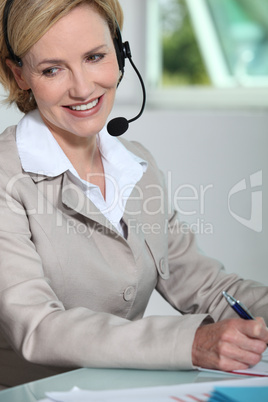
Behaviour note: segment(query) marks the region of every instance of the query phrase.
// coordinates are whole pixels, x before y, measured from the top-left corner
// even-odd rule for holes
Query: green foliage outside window
[[[205,66],[200,53],[188,11],[184,0],[163,0],[160,2],[161,8],[162,34],[163,85],[208,85],[210,82]]]

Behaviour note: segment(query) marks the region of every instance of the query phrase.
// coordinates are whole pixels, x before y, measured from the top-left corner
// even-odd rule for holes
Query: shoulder
[[[127,149],[134,154],[144,160],[148,163],[147,169],[143,176],[141,183],[146,186],[160,185],[161,189],[163,186],[165,189],[165,178],[163,172],[159,168],[157,163],[154,157],[149,150],[140,143],[135,141],[131,141],[121,138],[119,140],[125,147]]]
[[[5,171],[8,175],[9,174],[13,175],[21,171],[21,165],[18,153],[16,142],[16,126],[9,126],[0,136],[0,167],[1,171]]]
[[[139,157],[147,161],[149,165],[153,165],[151,166],[158,169],[157,163],[156,162],[153,156],[149,150],[140,143],[136,141],[130,141],[123,138],[118,138],[118,139],[125,147],[127,149],[134,154]]]
[[[16,124],[5,129],[0,135],[0,144],[4,143],[6,142],[15,141],[16,133]]]

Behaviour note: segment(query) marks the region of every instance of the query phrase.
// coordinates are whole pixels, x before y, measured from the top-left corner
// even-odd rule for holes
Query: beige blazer
[[[124,220],[128,228],[128,237],[124,239],[82,192],[79,188],[70,182],[66,174],[54,178],[26,173],[22,170],[15,141],[15,127],[10,127],[0,137],[0,382],[4,385],[14,385],[79,367],[121,367],[151,369],[192,369],[191,351],[195,330],[205,320],[218,320],[233,314],[221,296],[221,290],[226,290],[246,301],[254,314],[263,315],[268,319],[267,308],[268,299],[267,288],[255,283],[241,280],[235,275],[225,275],[220,263],[199,253],[192,234],[181,230],[176,214],[169,206],[163,178],[150,154],[141,145],[121,140],[127,148],[148,162],[148,169],[134,189],[126,205]],[[155,288],[183,315],[142,318],[151,294]]]

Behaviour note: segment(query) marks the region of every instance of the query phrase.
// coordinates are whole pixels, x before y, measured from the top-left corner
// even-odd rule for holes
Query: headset
[[[8,19],[10,11],[11,8],[14,0],[7,0],[7,2],[6,2],[3,14],[3,30],[4,38],[10,57],[19,67],[22,67],[23,64],[21,59],[17,56],[14,53],[9,41],[8,36]]]
[[[114,40],[114,45],[117,57],[119,68],[122,74],[119,84],[124,76],[125,62],[126,57],[129,60],[139,79],[142,87],[143,96],[143,100],[141,109],[138,115],[133,118],[129,120],[123,117],[118,117],[110,121],[107,126],[107,129],[110,135],[114,136],[118,136],[123,134],[127,131],[130,122],[137,120],[142,114],[144,110],[146,102],[146,92],[144,83],[140,73],[135,65],[132,60],[132,56],[130,48],[129,42],[123,42],[121,33],[119,25],[115,19],[116,25],[116,34]],[[4,8],[3,17],[3,31],[5,43],[7,47],[10,57],[19,67],[23,67],[23,63],[20,57],[15,54],[10,44],[8,36],[8,19],[11,8],[13,4],[14,0],[7,0]]]

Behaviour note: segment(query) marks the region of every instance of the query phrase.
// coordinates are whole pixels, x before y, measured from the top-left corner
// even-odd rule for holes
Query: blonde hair
[[[66,15],[73,9],[82,4],[87,4],[93,7],[107,21],[113,38],[116,36],[116,32],[117,22],[121,30],[123,23],[123,12],[118,0],[14,0],[8,18],[8,22],[7,31],[9,42],[13,51],[18,58],[23,58],[34,44],[61,18]],[[3,14],[5,6],[7,0],[0,0],[0,81],[4,88],[8,92],[8,96],[5,102],[11,104],[15,102],[20,110],[25,113],[38,108],[31,91],[26,91],[19,88],[11,70],[6,64],[6,60],[11,58],[5,42],[3,30]]]

